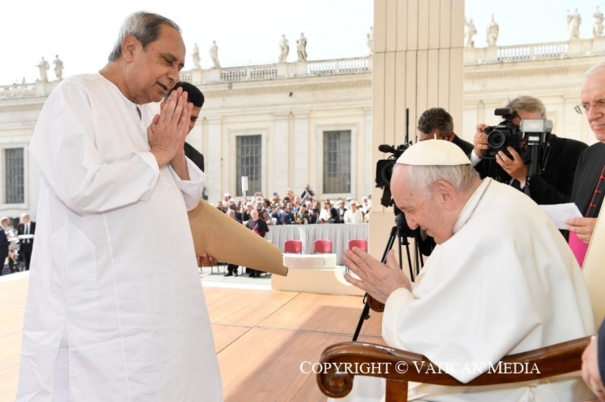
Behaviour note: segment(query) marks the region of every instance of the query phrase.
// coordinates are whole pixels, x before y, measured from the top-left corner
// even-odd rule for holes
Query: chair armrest
[[[325,349],[320,359],[323,369],[316,377],[321,392],[332,398],[342,398],[351,391],[355,374],[360,373],[361,364],[375,364],[367,367],[380,367],[380,370],[366,370],[363,375],[383,378],[387,379],[387,389],[391,386],[400,389],[407,386],[408,381],[447,386],[491,385],[530,381],[555,376],[580,370],[582,362],[581,357],[584,350],[590,342],[590,337],[585,337],[522,353],[506,356],[499,362],[493,363],[494,372],[489,371],[464,384],[444,372],[436,372],[437,365],[432,363],[423,355],[375,344],[358,342],[346,342],[335,344]],[[524,366],[523,374],[514,371],[515,364]],[[533,370],[535,364],[538,370]],[[407,371],[401,373],[407,366]]]

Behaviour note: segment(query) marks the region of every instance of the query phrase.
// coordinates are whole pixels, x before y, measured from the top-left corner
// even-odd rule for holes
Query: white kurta
[[[206,305],[199,278],[187,212],[199,203],[205,175],[189,161],[190,181],[182,181],[169,166],[159,169],[145,134],[158,105],[139,106],[143,118],[138,117],[136,106],[124,97],[117,87],[98,74],[67,78],[54,90],[43,107],[30,145],[30,154],[42,173],[35,248],[33,254],[23,336],[18,401],[166,401],[222,401],[222,387]]]
[[[402,288],[392,293],[387,301],[383,318],[383,337],[390,346],[421,354],[444,368],[451,367],[450,374],[463,382],[468,382],[482,373],[472,363],[483,363],[486,372],[491,362],[495,365],[505,355],[522,352],[590,335],[595,331],[588,294],[581,272],[568,246],[548,216],[527,196],[509,186],[485,179],[463,210],[456,224],[453,237],[436,248],[426,263],[412,293]],[[578,375],[571,379],[553,379],[540,383],[516,384],[500,387],[446,387],[423,384],[411,384],[409,399],[422,399],[429,394],[431,401],[569,401],[580,400],[591,395]],[[350,399],[360,401],[379,400],[384,390],[384,382],[366,377],[358,377]],[[363,382],[380,391],[358,398],[354,396],[364,389]]]

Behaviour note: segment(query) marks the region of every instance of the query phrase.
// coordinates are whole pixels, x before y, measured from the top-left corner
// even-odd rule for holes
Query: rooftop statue
[[[474,47],[474,41],[473,37],[476,35],[477,31],[472,19],[472,18],[467,22],[465,18],[465,47]]]
[[[581,17],[578,12],[578,9],[576,8],[574,13],[570,14],[568,9],[567,20],[568,27],[569,33],[569,38],[570,40],[575,39],[579,39],[579,30],[581,22]]]
[[[201,59],[199,51],[199,47],[198,47],[197,43],[195,43],[192,56],[193,58],[194,64],[196,69],[201,69]]]
[[[56,57],[54,61],[53,62],[54,66],[54,70],[57,80],[61,80],[62,78],[63,67],[63,63],[59,58],[57,54]]]
[[[603,13],[599,11],[599,7],[597,4],[595,11],[593,15],[593,37],[598,37],[602,36],[603,32],[603,24],[604,18]]]
[[[210,50],[210,57],[213,63],[213,68],[221,68],[220,63],[218,59],[218,46],[216,45],[216,41],[213,41],[213,45]]]
[[[487,28],[487,42],[488,46],[496,46],[497,41],[499,34],[499,26],[495,21],[494,17],[492,14],[492,19],[490,23]]]
[[[302,32],[300,37],[297,41],[297,45],[298,61],[306,61],[307,59],[307,54],[306,50],[307,40],[304,36],[304,32],[303,34]]]
[[[279,58],[279,62],[285,62],[289,53],[289,43],[287,39],[284,34],[282,34],[282,38],[279,44],[280,51]]]
[[[40,76],[40,81],[44,82],[48,82],[48,77],[47,72],[50,68],[49,63],[42,56],[41,60],[38,65],[35,66],[39,68]]]

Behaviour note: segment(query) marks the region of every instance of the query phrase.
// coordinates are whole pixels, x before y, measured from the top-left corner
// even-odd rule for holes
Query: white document
[[[542,205],[539,206],[548,214],[555,224],[558,229],[565,230],[567,226],[566,227],[565,220],[573,218],[582,217],[582,215],[575,203],[568,203],[564,204]]]

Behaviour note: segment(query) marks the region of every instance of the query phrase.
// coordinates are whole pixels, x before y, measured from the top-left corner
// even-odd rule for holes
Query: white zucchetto
[[[470,164],[471,162],[468,156],[464,154],[460,147],[446,140],[431,139],[418,142],[409,147],[398,159],[396,163],[400,164],[422,166],[449,166]]]

